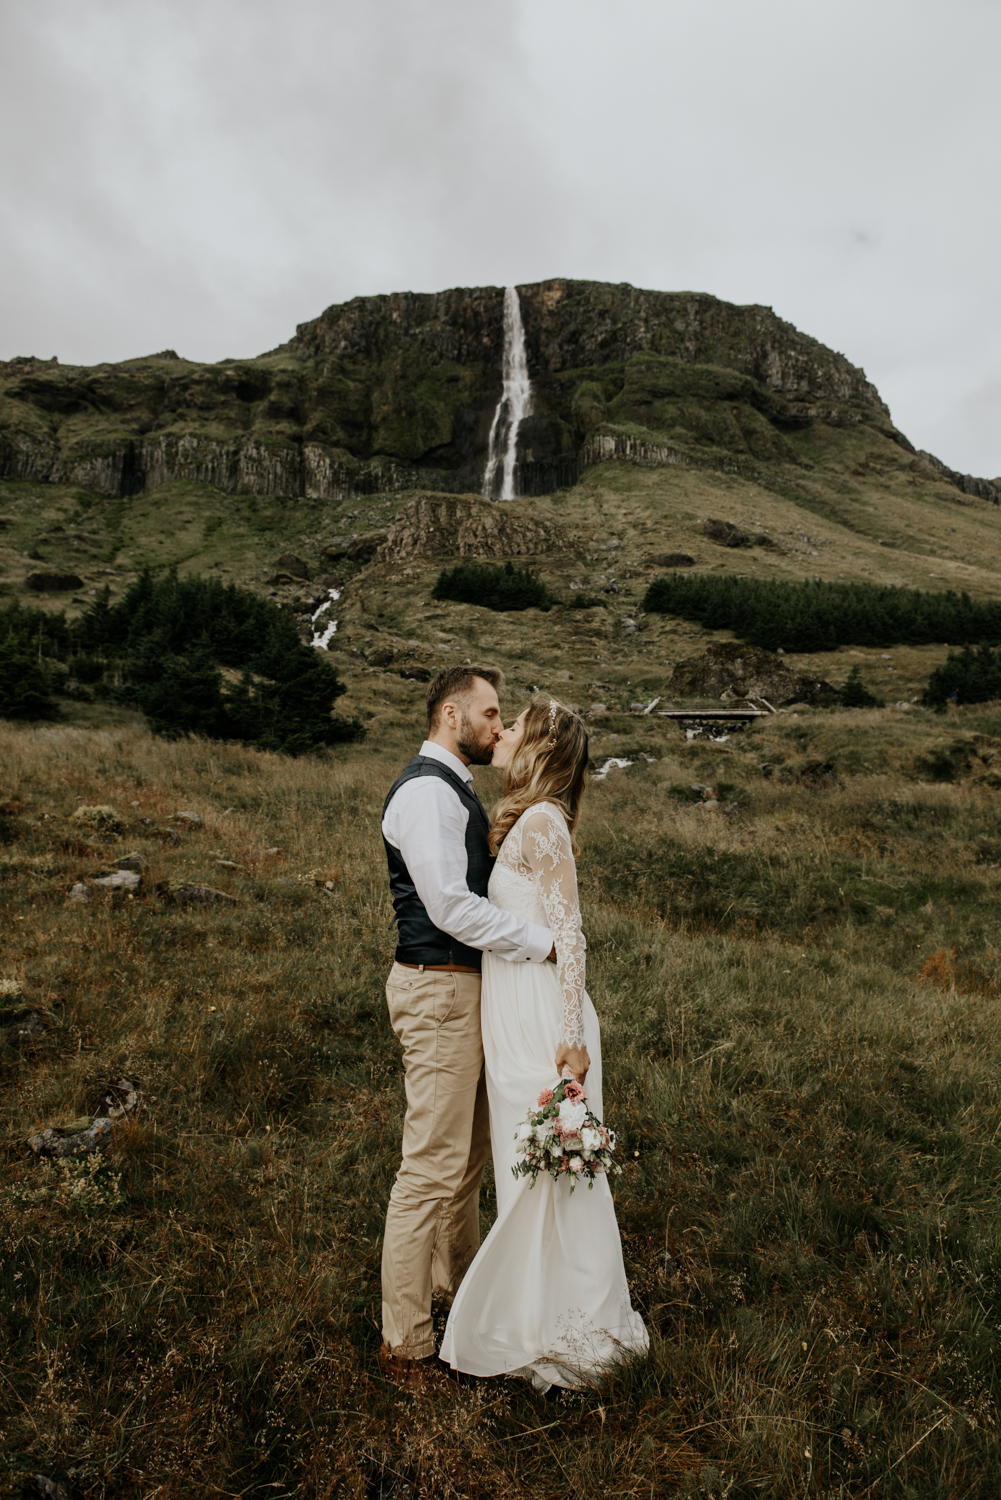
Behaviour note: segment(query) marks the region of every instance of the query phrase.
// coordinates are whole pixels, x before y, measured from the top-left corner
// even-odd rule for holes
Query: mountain
[[[78,485],[108,496],[135,496],[179,479],[210,484],[225,492],[325,500],[415,488],[479,490],[492,418],[501,392],[504,292],[496,287],[354,298],[299,326],[293,338],[268,355],[201,366],[169,351],[112,365],[69,367],[30,358],[0,364],[0,476]],[[738,307],[704,294],[652,292],[621,285],[555,280],[519,288],[533,409],[519,432],[520,493],[544,494],[574,481],[594,456],[587,444],[596,434],[678,451],[696,462],[727,466],[740,459],[797,462],[794,438],[817,424],[868,429],[914,453],[865,373],[761,306]]]

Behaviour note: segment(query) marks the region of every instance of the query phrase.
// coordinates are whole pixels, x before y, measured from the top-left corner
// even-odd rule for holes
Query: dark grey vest
[[[476,968],[481,967],[481,952],[460,943],[433,924],[417,892],[400,852],[384,839],[389,871],[391,892],[398,925],[397,961],[412,964],[443,964],[449,961]],[[488,880],[495,861],[488,847],[489,818],[471,785],[434,758],[416,755],[391,786],[384,805],[383,818],[393,796],[405,783],[418,777],[431,776],[447,781],[468,811],[465,839],[468,889],[477,896],[486,897]]]

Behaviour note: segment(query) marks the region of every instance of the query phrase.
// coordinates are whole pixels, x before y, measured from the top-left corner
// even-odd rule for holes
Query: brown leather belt
[[[480,969],[458,964],[451,961],[444,964],[429,964],[419,965],[396,960],[401,966],[413,969],[462,973],[480,975]]]

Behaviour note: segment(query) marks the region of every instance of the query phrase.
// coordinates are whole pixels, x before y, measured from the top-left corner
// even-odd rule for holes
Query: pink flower
[[[550,1088],[544,1088],[539,1094],[537,1103],[539,1108],[543,1108],[553,1099],[553,1090]]]
[[[584,1163],[581,1157],[575,1156],[570,1159],[569,1165],[570,1170],[576,1174],[582,1171],[584,1167]]]
[[[570,1080],[566,1083],[565,1090],[565,1098],[575,1103],[585,1098],[585,1089],[575,1080]]]

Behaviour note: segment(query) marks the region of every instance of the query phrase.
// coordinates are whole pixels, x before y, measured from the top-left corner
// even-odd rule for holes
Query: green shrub
[[[574,426],[581,437],[586,438],[607,419],[607,406],[602,386],[594,380],[584,380],[577,388],[572,399],[571,409]]]
[[[645,609],[695,621],[707,629],[728,629],[750,644],[773,650],[814,651],[834,649],[842,645],[875,646],[945,642],[962,644],[1001,639],[1001,603],[973,602],[967,593],[935,593],[864,583],[803,582],[794,583],[723,576],[674,574],[653,580],[642,603]]]
[[[975,650],[967,647],[959,653],[950,652],[945,663],[932,672],[921,700],[927,705],[942,709],[955,694],[954,701],[969,704],[1001,699],[1001,650],[993,650],[985,644]]]
[[[530,569],[516,569],[510,561],[502,567],[478,563],[461,563],[452,569],[442,571],[431,594],[433,599],[468,603],[498,611],[516,611],[531,608],[549,609],[554,602],[545,585]]]
[[[855,665],[851,670],[840,694],[842,706],[853,708],[875,707],[879,705],[879,701],[866,686],[862,679],[859,666]]]

